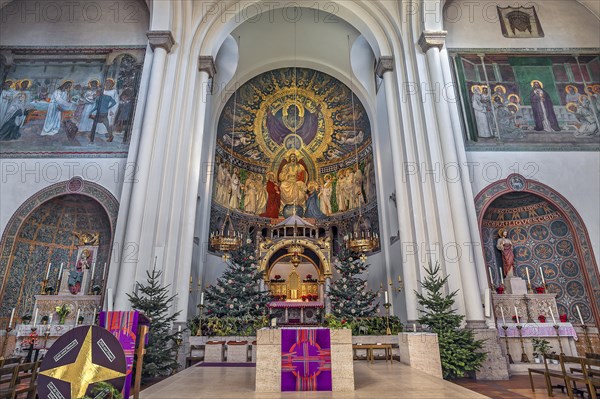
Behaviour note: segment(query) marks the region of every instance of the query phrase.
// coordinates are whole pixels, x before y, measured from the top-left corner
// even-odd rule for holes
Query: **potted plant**
[[[46,325],[48,323],[49,319],[50,318],[46,315],[43,315],[41,319],[41,323],[42,325]]]
[[[31,314],[27,313],[21,317],[21,319],[23,324],[28,324],[30,320],[31,322],[32,317]]]
[[[545,292],[545,288],[542,286],[538,286],[540,287],[535,287],[535,292],[539,294],[544,294]]]
[[[505,290],[505,287],[503,285],[499,285],[501,286],[496,287],[496,292],[499,294],[503,294]]]
[[[64,324],[67,316],[71,313],[71,309],[69,305],[65,304],[61,305],[63,306],[58,306],[54,309],[59,316],[59,324]]]
[[[533,354],[535,363],[541,363],[543,356],[549,353],[550,349],[549,341],[541,338],[532,338]]]
[[[567,315],[566,313],[559,315],[561,323],[566,323],[567,321]]]
[[[541,323],[545,323],[546,321],[546,316],[542,314],[541,313],[538,317],[538,319]]]

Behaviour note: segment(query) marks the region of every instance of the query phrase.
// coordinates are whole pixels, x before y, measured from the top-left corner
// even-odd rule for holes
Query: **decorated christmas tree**
[[[457,290],[446,295],[443,291],[449,277],[439,277],[440,267],[437,263],[425,268],[427,275],[421,283],[424,290],[423,294],[416,293],[422,315],[418,320],[420,324],[428,327],[432,332],[437,333],[444,379],[451,379],[463,377],[478,370],[487,355],[481,352],[483,341],[476,340],[472,330],[460,328],[464,316],[457,314],[453,307]]]
[[[251,240],[247,240],[245,244],[237,251],[233,252],[222,275],[217,281],[216,285],[208,287],[205,294],[206,317],[252,317],[256,318],[266,315],[268,311],[267,305],[271,300],[269,292],[260,289],[260,282],[263,277],[263,272],[260,272],[254,254],[254,247]]]
[[[331,284],[329,295],[332,306],[332,314],[338,318],[375,317],[379,303],[375,301],[378,294],[368,289],[367,288],[367,281],[357,276],[367,271],[369,265],[362,263],[358,256],[346,250],[343,250],[339,253],[337,262],[335,264],[336,269],[339,274],[339,278]]]
[[[128,296],[134,310],[138,310],[150,319],[151,324],[148,335],[148,342],[143,360],[142,379],[163,375],[169,375],[173,370],[178,368],[178,364],[175,359],[175,341],[180,333],[172,331],[172,325],[181,311],[171,314],[172,303],[176,295],[169,297],[168,286],[160,286],[160,277],[162,273],[154,268],[151,272],[147,272],[147,285],[138,284],[138,291]]]

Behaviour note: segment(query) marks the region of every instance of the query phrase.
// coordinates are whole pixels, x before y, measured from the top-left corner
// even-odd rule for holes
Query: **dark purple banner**
[[[281,391],[332,391],[330,329],[281,329],[281,342],[282,358]]]

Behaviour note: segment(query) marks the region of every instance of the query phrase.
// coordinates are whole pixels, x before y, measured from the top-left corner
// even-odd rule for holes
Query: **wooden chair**
[[[204,360],[204,356],[202,356],[195,354],[195,350],[196,351],[204,350],[205,346],[203,345],[191,345],[189,354],[186,358],[186,368],[190,367],[194,364]]]
[[[37,388],[37,379],[39,368],[40,362],[38,362],[19,365],[18,368],[17,382],[15,386],[15,399],[19,398],[23,394],[27,393],[27,399],[35,399]]]
[[[553,397],[553,388],[560,388],[563,393],[566,385],[566,381],[562,372],[563,371],[553,370],[549,369],[548,364],[548,360],[560,360],[559,355],[545,354],[543,358],[544,360],[544,369],[537,369],[529,368],[528,370],[531,388],[534,393],[535,389],[533,382],[533,378],[532,374],[539,374],[543,375],[545,380],[548,396]],[[551,379],[552,377],[556,378],[560,378],[565,382],[565,386],[557,385],[553,387]]]
[[[15,387],[17,382],[18,374],[18,365],[16,364],[11,365],[0,368],[0,399],[13,399],[15,392]]]

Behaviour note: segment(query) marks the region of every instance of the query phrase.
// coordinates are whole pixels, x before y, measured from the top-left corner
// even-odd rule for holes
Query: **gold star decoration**
[[[126,374],[92,363],[92,328],[90,327],[76,359],[73,363],[68,364],[40,372],[40,374],[63,381],[70,383],[71,393],[71,398],[74,399],[83,397],[88,389],[88,386],[97,382],[105,381],[125,376]]]

